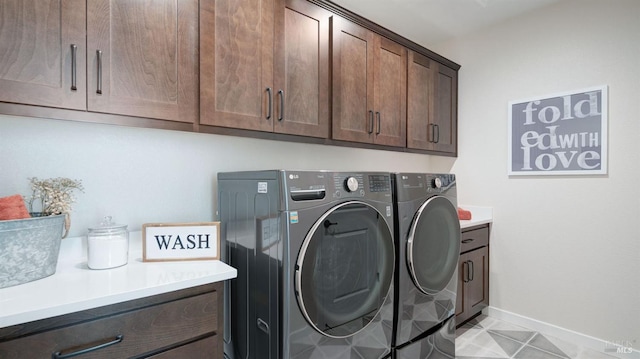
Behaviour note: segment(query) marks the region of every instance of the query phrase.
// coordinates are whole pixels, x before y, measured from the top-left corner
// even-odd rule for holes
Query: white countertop
[[[471,211],[471,220],[460,220],[461,228],[468,228],[474,226],[493,222],[493,211],[491,207],[476,206],[470,205],[458,205],[458,207],[462,209]]]
[[[0,289],[0,328],[98,307],[226,280],[237,277],[237,270],[218,260],[199,261],[157,262],[142,262],[142,249],[141,232],[131,232],[130,237],[130,246],[128,264],[121,267],[101,270],[90,270],[87,265],[86,237],[66,238],[62,242],[56,273],[46,278],[15,286]]]

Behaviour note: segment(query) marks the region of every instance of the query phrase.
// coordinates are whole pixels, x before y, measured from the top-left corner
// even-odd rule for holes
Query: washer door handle
[[[257,320],[257,324],[258,328],[267,334],[269,334],[270,333],[269,326],[266,322],[259,318]]]

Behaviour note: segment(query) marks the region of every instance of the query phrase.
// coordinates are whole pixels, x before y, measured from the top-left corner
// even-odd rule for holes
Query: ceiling
[[[462,36],[544,6],[560,1],[561,0],[330,0],[335,3],[415,42],[428,48],[433,47],[437,44],[457,37]]]

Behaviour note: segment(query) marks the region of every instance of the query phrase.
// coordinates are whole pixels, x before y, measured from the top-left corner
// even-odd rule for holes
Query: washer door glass
[[[416,213],[409,231],[407,245],[407,263],[412,278],[417,287],[426,294],[436,294],[445,288],[450,281],[457,267],[459,258],[461,233],[457,210],[447,198],[439,196],[434,196],[427,200]]]
[[[307,235],[301,248],[297,261],[295,277],[296,294],[300,308],[309,323],[320,332],[331,337],[348,337],[360,331],[376,317],[389,293],[392,281],[394,266],[394,256],[393,235],[382,214],[368,204],[361,202],[353,201],[344,203],[331,209],[316,222]]]

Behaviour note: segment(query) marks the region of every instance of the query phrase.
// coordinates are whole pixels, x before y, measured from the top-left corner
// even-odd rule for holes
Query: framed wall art
[[[509,176],[536,175],[601,175],[607,173],[607,135],[608,105],[607,85],[509,102],[508,113],[508,172]]]

